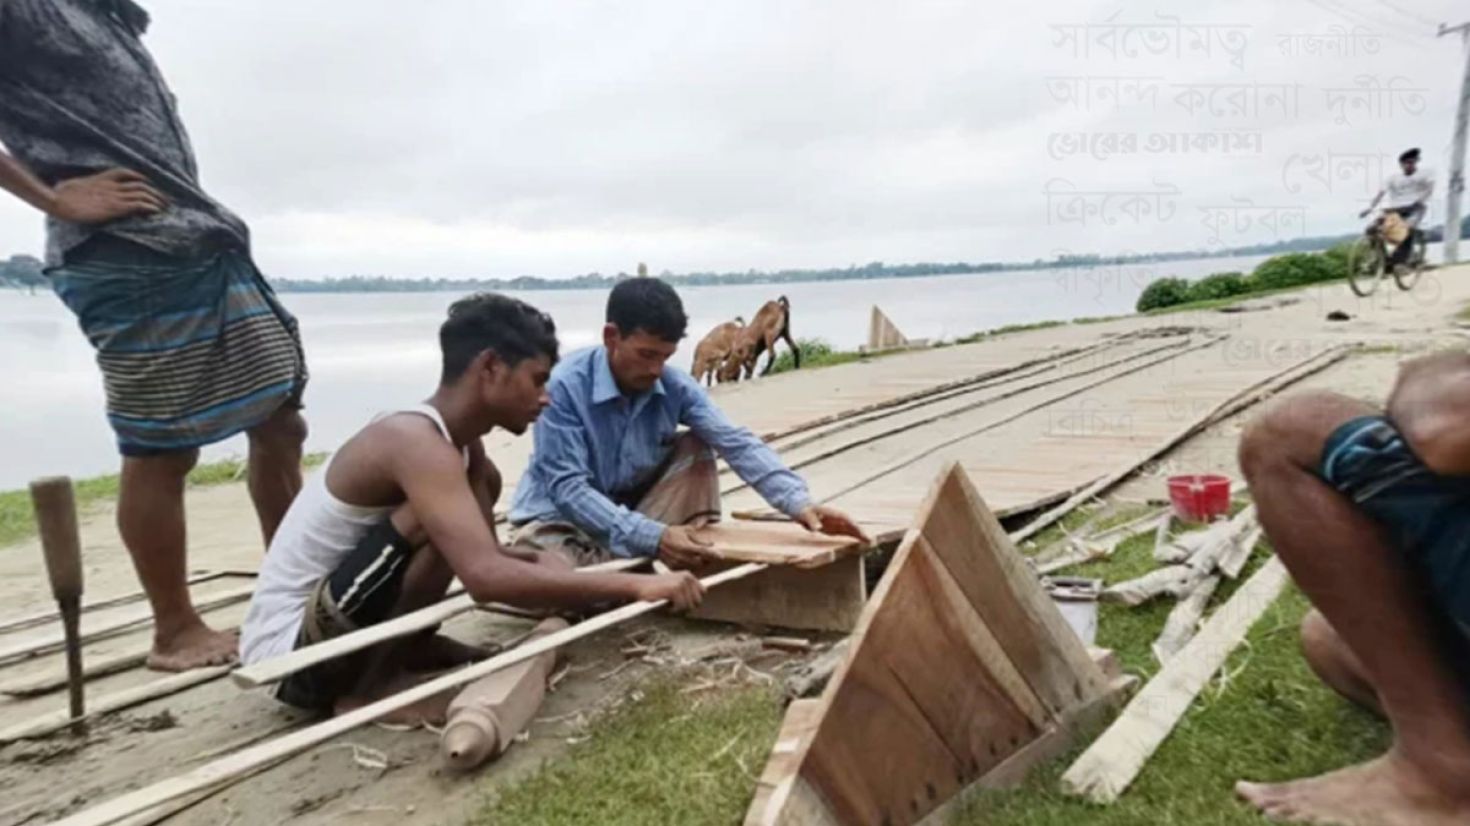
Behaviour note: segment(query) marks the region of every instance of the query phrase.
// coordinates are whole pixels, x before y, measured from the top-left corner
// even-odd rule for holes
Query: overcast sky
[[[1022,260],[1065,253],[1142,251],[1239,244],[1347,230],[1402,147],[1420,145],[1439,182],[1430,221],[1442,220],[1444,177],[1462,54],[1459,38],[1434,38],[1434,24],[1470,13],[1461,0],[1312,0],[1173,3],[1089,2],[536,2],[328,0],[156,0],[147,42],[169,79],[195,143],[206,188],[248,220],[261,267],[279,276],[562,276],[633,269],[640,260],[656,271],[837,266],[872,261]],[[8,199],[0,203],[0,251],[39,251],[42,231],[36,214]]]

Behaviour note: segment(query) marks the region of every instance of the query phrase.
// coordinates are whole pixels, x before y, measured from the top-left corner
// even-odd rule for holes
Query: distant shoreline
[[[1322,250],[1356,235],[1298,239],[1294,241],[1210,251],[1171,252],[1125,256],[1060,256],[1054,259],[1017,263],[976,263],[888,265],[877,262],[865,266],[825,270],[785,270],[777,272],[654,274],[676,287],[729,286],[760,284],[786,284],[996,274],[1042,270],[1150,264]],[[591,274],[556,280],[526,275],[511,279],[423,279],[374,276],[316,279],[270,278],[278,292],[301,293],[436,292],[460,292],[476,290],[511,291],[607,290],[619,281],[633,276],[623,271],[614,275]]]
[[[658,277],[677,287],[724,286],[911,278],[1035,271],[1039,270],[1151,264],[1297,252],[1316,252],[1358,237],[1357,232],[1342,235],[1309,237],[1240,247],[1109,256],[1095,255],[1060,255],[1048,260],[1036,259],[1029,262],[983,262],[923,263],[892,265],[879,262],[842,268],[731,272],[655,273]],[[565,278],[547,278],[536,276],[476,279],[418,278],[354,275],[341,278],[296,279],[280,277],[268,278],[277,291],[285,293],[400,293],[496,291],[606,290],[631,274],[624,272],[608,275],[597,272]],[[0,286],[21,289],[49,289],[49,282],[42,273],[39,259],[17,254],[7,261],[0,258]],[[1431,243],[1442,239],[1442,226],[1427,230]],[[1462,237],[1470,236],[1470,216],[1464,220]]]

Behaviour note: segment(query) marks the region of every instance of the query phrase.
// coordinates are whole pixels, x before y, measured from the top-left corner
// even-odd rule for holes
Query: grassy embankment
[[[8,546],[34,535],[36,531],[28,489],[0,491],[0,547]],[[246,463],[237,457],[198,465],[188,476],[188,486],[197,488],[237,481],[243,478]],[[101,502],[117,498],[119,479],[116,473],[102,476],[74,481],[75,498],[79,512],[85,513],[89,508]],[[327,453],[312,453],[303,458],[303,468],[312,468],[326,459]]]
[[[1293,588],[1266,613],[1212,684],[1208,686],[1121,801],[1111,807],[1096,807],[1059,794],[1056,781],[1070,757],[1038,770],[1021,790],[992,794],[958,812],[951,823],[1009,826],[1069,826],[1080,823],[1126,826],[1144,823],[1257,824],[1265,821],[1232,798],[1232,783],[1239,778],[1278,780],[1314,774],[1382,753],[1390,738],[1385,725],[1337,698],[1314,678],[1298,654],[1296,628],[1308,604]],[[693,709],[673,677],[653,678],[641,699],[589,725],[588,738],[526,779],[491,796],[473,823],[561,824],[734,823],[741,819],[780,725],[780,700],[766,687],[729,690]],[[1142,607],[1101,606],[1098,644],[1116,650],[1125,669],[1146,679],[1158,670],[1149,651],[1173,603],[1160,602]],[[1128,540],[1111,559],[1080,566],[1070,572],[1117,582],[1153,569],[1151,534]],[[1088,517],[1080,512],[1064,520],[1069,530],[1077,530]],[[1218,607],[1239,585],[1231,582],[1214,597]],[[1246,575],[1263,563],[1269,551],[1261,545]],[[1037,548],[1062,535],[1055,529],[1038,538]],[[1104,525],[1141,514],[1134,509],[1122,511]]]

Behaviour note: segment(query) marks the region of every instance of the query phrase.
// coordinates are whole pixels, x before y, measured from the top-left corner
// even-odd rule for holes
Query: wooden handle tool
[[[58,604],[64,628],[71,717],[80,718],[84,713],[84,688],[79,631],[83,577],[77,516],[72,481],[67,477],[50,477],[32,481],[30,490],[52,592]]]

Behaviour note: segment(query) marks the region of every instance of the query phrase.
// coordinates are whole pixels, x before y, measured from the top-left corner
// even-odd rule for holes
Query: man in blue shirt
[[[636,278],[621,282],[610,292],[602,345],[571,355],[558,366],[548,386],[551,401],[534,428],[534,454],[515,495],[510,518],[516,528],[515,543],[546,550],[560,550],[582,565],[611,557],[657,556],[676,568],[700,564],[707,545],[694,531],[721,513],[715,451],[770,504],[812,531],[853,536],[868,542],[867,536],[850,517],[835,509],[813,503],[804,481],[783,464],[774,451],[746,428],[733,425],[689,374],[666,365],[686,332],[688,318],[674,289],[658,279]]]

